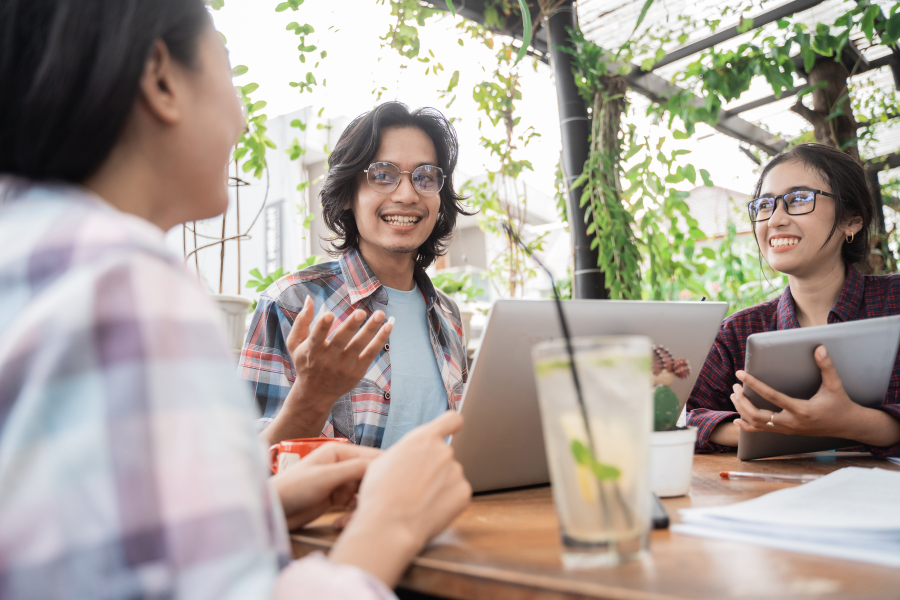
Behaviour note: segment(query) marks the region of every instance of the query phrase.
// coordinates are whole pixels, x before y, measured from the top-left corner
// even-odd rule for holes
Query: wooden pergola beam
[[[787,147],[787,142],[778,138],[765,130],[737,116],[730,115],[727,111],[720,111],[718,123],[712,126],[717,130],[729,136],[754,146],[771,156],[777,155]],[[640,67],[633,64],[631,72],[625,76],[630,88],[656,103],[662,102],[684,89],[651,72],[642,71]],[[695,96],[692,101],[698,108],[703,106],[703,100]]]

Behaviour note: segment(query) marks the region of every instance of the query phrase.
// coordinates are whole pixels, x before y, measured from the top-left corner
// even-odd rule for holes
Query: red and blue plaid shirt
[[[332,332],[355,310],[361,308],[369,315],[386,307],[389,296],[356,249],[350,249],[336,261],[319,264],[281,278],[264,291],[258,303],[240,358],[239,375],[250,382],[262,415],[262,425],[268,424],[281,409],[296,375],[285,343],[296,316],[308,296],[314,301],[316,316],[327,310],[336,316]],[[360,445],[380,447],[390,408],[391,373],[390,344],[386,344],[355,388],[337,400],[322,434],[328,437],[344,437]],[[452,300],[434,287],[424,270],[416,268],[413,279],[426,298],[431,347],[447,393],[448,408],[458,410],[467,376],[465,342],[459,310]]]
[[[711,443],[708,437],[719,423],[733,420],[739,417],[730,398],[734,384],[739,383],[734,372],[744,368],[747,337],[752,334],[769,331],[799,328],[793,299],[788,286],[780,297],[736,313],[724,321],[687,402],[688,424],[698,427],[697,452],[734,452],[734,448]],[[864,276],[852,265],[840,294],[827,318],[829,324],[900,314],[900,275]],[[898,356],[884,403],[877,408],[900,420],[900,356]],[[900,454],[900,445],[886,448],[866,446],[857,448],[881,456]]]

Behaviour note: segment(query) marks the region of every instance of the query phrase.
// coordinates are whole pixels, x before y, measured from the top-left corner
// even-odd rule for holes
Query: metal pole
[[[561,133],[563,172],[566,179],[568,194],[567,211],[573,246],[574,262],[573,285],[573,297],[583,299],[608,298],[608,292],[604,286],[605,275],[598,265],[598,252],[591,249],[591,237],[586,233],[585,210],[579,205],[583,187],[574,188],[570,185],[580,176],[589,153],[589,142],[590,124],[585,104],[578,92],[571,66],[571,56],[560,50],[560,46],[571,47],[572,43],[566,28],[577,31],[578,25],[573,0],[567,0],[550,14],[548,27],[551,64],[557,92]]]

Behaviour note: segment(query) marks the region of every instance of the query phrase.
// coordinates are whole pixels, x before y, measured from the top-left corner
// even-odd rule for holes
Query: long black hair
[[[776,166],[793,161],[800,162],[817,173],[828,183],[835,198],[835,214],[831,232],[826,240],[826,245],[836,232],[838,227],[852,217],[860,217],[862,221],[862,228],[853,238],[852,242],[842,244],[841,256],[845,266],[863,264],[868,258],[870,249],[869,236],[876,209],[874,199],[870,190],[865,171],[861,163],[849,155],[833,147],[816,143],[806,143],[795,146],[788,151],[775,157],[765,166],[755,187],[754,198],[760,196],[763,182],[767,174]]]
[[[458,159],[458,142],[454,128],[439,110],[431,108],[420,108],[411,112],[405,104],[398,102],[387,102],[354,119],[342,133],[329,159],[330,168],[321,192],[324,222],[335,235],[331,241],[336,249],[332,254],[339,254],[350,248],[359,248],[359,232],[353,212],[347,209],[355,200],[359,183],[358,175],[372,163],[380,147],[383,130],[392,127],[415,127],[424,132],[434,143],[439,167],[444,171],[445,181],[440,193],[440,210],[432,233],[418,250],[417,264],[423,268],[430,266],[438,256],[445,254],[454,230],[458,214],[468,215],[461,203],[462,199],[453,187],[453,175]]]
[[[80,183],[94,173],[110,153],[138,96],[140,78],[154,43],[162,39],[175,61],[190,67],[195,65],[199,34],[211,21],[203,0],[0,0],[0,171],[36,180],[55,180]]]

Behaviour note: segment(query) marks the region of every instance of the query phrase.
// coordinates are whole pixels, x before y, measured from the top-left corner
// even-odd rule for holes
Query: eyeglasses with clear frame
[[[797,215],[808,214],[814,211],[817,194],[835,198],[834,194],[818,190],[797,190],[780,195],[756,198],[750,201],[747,206],[751,222],[758,222],[765,221],[771,218],[780,200],[786,213],[790,215]]]
[[[409,174],[413,186],[417,193],[424,196],[433,196],[441,191],[444,181],[444,175],[441,168],[433,165],[421,165],[412,171],[401,171],[394,163],[384,162],[376,162],[369,165],[367,169],[363,171],[367,176],[367,181],[371,189],[375,192],[385,194],[393,192],[399,186],[402,174]]]

